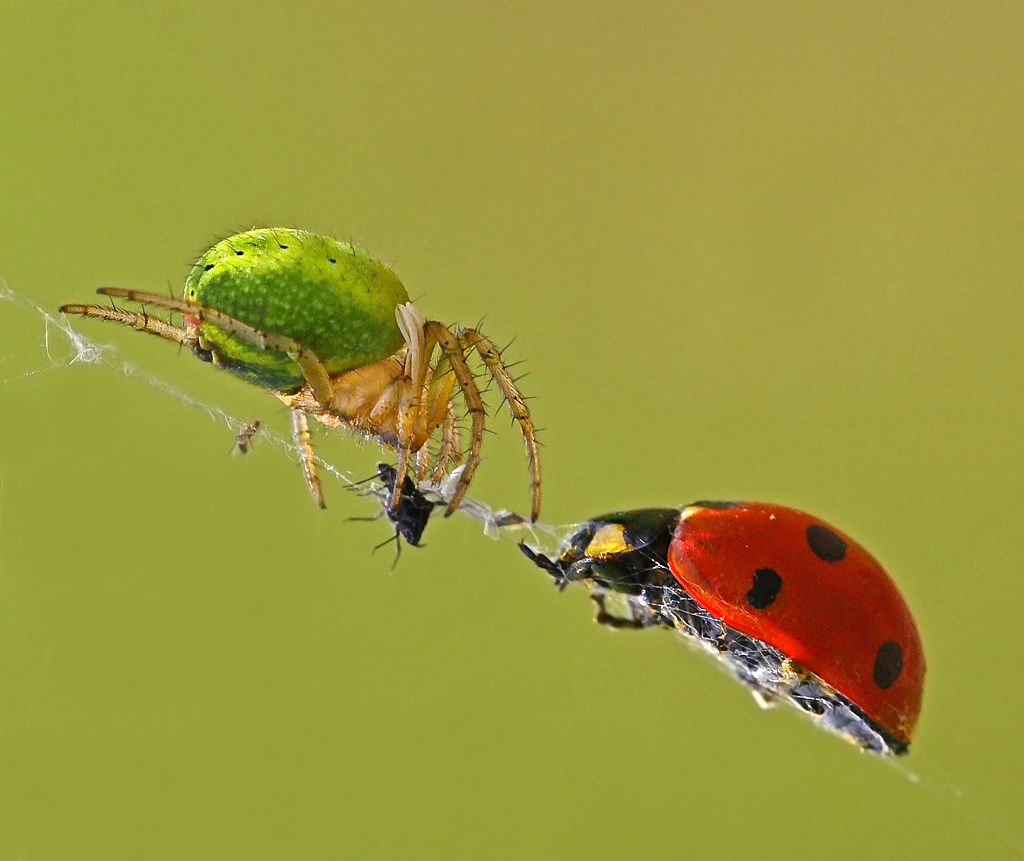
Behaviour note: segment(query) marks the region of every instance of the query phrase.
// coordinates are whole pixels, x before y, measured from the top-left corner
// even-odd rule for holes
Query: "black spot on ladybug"
[[[825,562],[837,562],[844,559],[847,547],[846,542],[836,533],[827,527],[819,524],[811,524],[806,530],[808,544],[813,553]]]
[[[901,675],[903,668],[903,655],[901,646],[893,640],[887,640],[879,648],[876,654],[873,670],[873,680],[880,689],[887,689],[893,685]]]
[[[753,587],[746,593],[745,598],[749,605],[755,609],[761,610],[771,605],[775,600],[782,586],[783,580],[777,572],[769,568],[762,568],[755,571],[753,578]]]
[[[733,501],[718,501],[700,500],[693,503],[692,505],[710,509],[723,510],[738,507],[741,503]]]

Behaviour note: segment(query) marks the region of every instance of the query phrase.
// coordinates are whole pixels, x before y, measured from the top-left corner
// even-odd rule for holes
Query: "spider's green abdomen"
[[[303,231],[281,228],[262,228],[238,234],[214,244],[196,263],[185,281],[185,299],[219,310],[267,334],[284,335],[313,350],[331,375],[380,361],[395,353],[404,343],[395,318],[395,308],[409,299],[404,286],[388,267],[347,243]],[[295,391],[306,382],[297,364],[288,355],[258,347],[205,322],[200,333],[219,364],[258,385],[281,391]]]

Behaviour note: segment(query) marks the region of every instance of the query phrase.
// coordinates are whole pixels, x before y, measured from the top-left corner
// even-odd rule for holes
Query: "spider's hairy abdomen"
[[[409,299],[403,284],[390,269],[366,253],[342,241],[303,231],[281,228],[265,228],[245,232],[220,241],[202,255],[185,280],[185,299],[216,309],[263,332],[285,336],[311,349],[331,375],[378,362],[399,350],[404,341],[395,319],[395,308]],[[210,350],[216,363],[257,385],[283,392],[294,392],[306,382],[298,365],[286,354],[261,348],[216,326],[204,323],[199,326],[203,348]]]

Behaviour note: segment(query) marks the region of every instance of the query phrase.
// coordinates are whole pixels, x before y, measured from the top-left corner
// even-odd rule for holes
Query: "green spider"
[[[398,453],[397,476],[388,506],[394,510],[415,456],[415,475],[437,481],[464,461],[454,402],[457,388],[472,423],[463,472],[446,513],[456,511],[479,465],[486,410],[466,354],[477,352],[524,436],[531,480],[533,520],[539,516],[540,472],[535,430],[525,401],[495,345],[475,329],[452,329],[434,320],[424,321],[396,275],[388,267],[348,243],[304,231],[268,227],[241,233],[216,243],[200,257],[185,280],[183,300],[117,287],[98,288],[100,294],[169,309],[185,316],[182,326],[139,312],[94,305],[64,304],[59,311],[118,322],[189,347],[194,354],[276,394],[291,410],[294,435],[308,486],[318,506],[325,507],[307,422],[309,415],[328,426],[359,431]],[[427,443],[437,435],[441,441],[432,463]]]

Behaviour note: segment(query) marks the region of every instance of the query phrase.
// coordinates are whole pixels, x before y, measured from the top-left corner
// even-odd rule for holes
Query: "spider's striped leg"
[[[96,290],[100,294],[163,307],[189,315],[236,335],[261,349],[286,353],[298,364],[318,404],[325,409],[329,409],[333,398],[333,389],[328,373],[319,359],[311,349],[286,336],[264,332],[216,309],[186,300],[116,287],[103,287]]]
[[[485,419],[485,407],[471,370],[466,362],[463,348],[457,337],[444,325],[436,321],[428,321],[425,325],[428,337],[433,338],[449,361],[466,404],[471,420],[471,431],[470,446],[464,470],[451,500],[446,510],[446,516],[450,516],[458,507],[479,464]]]
[[[429,470],[430,462],[429,450],[428,446],[423,446],[417,451],[415,460],[416,464],[416,478],[417,482],[424,480]]]
[[[422,397],[421,422],[421,432],[429,436],[440,426],[441,432],[441,441],[431,476],[434,482],[440,481],[452,462],[457,465],[461,459],[459,431],[452,401],[452,395],[456,380],[449,359],[442,350],[433,368],[427,363]],[[432,358],[436,340],[432,337],[427,337],[427,355]]]
[[[443,422],[441,426],[441,444],[436,463],[430,479],[434,482],[440,482],[451,465],[458,466],[461,461],[461,437],[456,417],[453,403],[450,399],[447,405]]]
[[[321,485],[316,466],[314,453],[312,447],[308,421],[306,413],[300,409],[291,409],[294,440],[299,453],[304,475],[310,491],[318,506],[322,509],[326,508]]]
[[[136,330],[156,335],[190,348],[194,347],[197,342],[197,335],[184,327],[180,327],[150,315],[145,312],[133,312],[113,307],[77,304],[66,304],[59,307],[60,313],[78,315],[106,320],[130,326]]]
[[[529,464],[532,497],[531,512],[531,520],[535,522],[539,518],[541,478],[538,447],[535,428],[523,396],[516,385],[496,346],[485,336],[473,329],[467,329],[460,333],[459,340],[465,350],[475,349],[480,356],[491,377],[495,380],[514,420],[519,424],[524,440]]]

